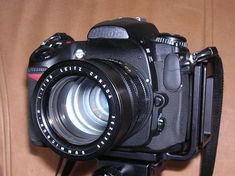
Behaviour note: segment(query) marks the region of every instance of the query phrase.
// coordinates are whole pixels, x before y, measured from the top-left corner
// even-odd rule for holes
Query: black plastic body
[[[75,54],[78,49],[84,51],[85,59],[93,58],[102,60],[107,59],[120,61],[135,68],[146,82],[147,86],[151,87],[152,93],[152,108],[148,115],[148,119],[143,128],[125,140],[117,146],[114,146],[112,151],[105,152],[104,157],[113,157],[131,159],[138,159],[136,152],[141,154],[141,160],[146,160],[150,155],[152,158],[152,163],[157,162],[161,159],[187,159],[193,154],[198,151],[198,147],[210,136],[210,120],[211,116],[210,107],[212,103],[210,91],[213,87],[213,79],[208,79],[207,64],[196,65],[193,71],[186,71],[182,66],[190,54],[187,48],[179,46],[173,46],[168,44],[156,42],[156,37],[161,35],[153,24],[132,19],[126,18],[100,23],[93,27],[88,34],[88,40],[75,42],[71,38],[64,39],[61,45],[50,46],[50,40],[47,48],[49,52],[45,53],[46,58],[40,55],[41,50],[45,45],[40,46],[30,57],[28,72],[29,97],[31,102],[34,89],[37,83],[38,78],[46,70],[57,63],[69,60],[78,60]],[[39,146],[44,146],[31,122],[30,124],[30,135],[32,143]],[[155,96],[161,95],[164,99],[164,103],[159,106],[155,104]],[[30,116],[30,121],[35,117]]]

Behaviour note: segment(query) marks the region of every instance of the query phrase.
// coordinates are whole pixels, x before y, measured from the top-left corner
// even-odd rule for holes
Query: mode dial
[[[61,46],[65,44],[69,44],[73,42],[74,42],[73,38],[72,38],[68,35],[64,33],[57,33],[55,34],[44,41],[43,42],[41,45],[42,46],[54,47],[56,48]]]
[[[65,45],[68,45],[74,42],[73,38],[72,38],[68,35],[64,33],[56,33],[44,41],[42,43],[37,50],[33,53],[34,55],[33,60],[38,61],[44,61],[50,59],[55,56],[56,51],[61,48]]]
[[[187,48],[187,42],[186,38],[185,38],[182,36],[175,34],[164,33],[160,33],[156,38],[155,42],[156,41],[158,43],[166,44],[174,46],[182,47]]]

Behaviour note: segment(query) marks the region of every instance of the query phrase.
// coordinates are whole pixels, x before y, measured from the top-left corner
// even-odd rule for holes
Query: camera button
[[[40,48],[35,52],[35,56],[34,58],[38,60],[36,61],[42,61],[51,59],[54,55],[54,49],[46,46],[44,46]]]
[[[157,107],[161,107],[165,105],[166,103],[165,97],[163,95],[159,94],[157,94],[154,98],[154,105]]]

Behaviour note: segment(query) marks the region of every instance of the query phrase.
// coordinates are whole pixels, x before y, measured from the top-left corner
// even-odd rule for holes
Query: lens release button
[[[157,94],[154,99],[154,105],[157,107],[161,107],[165,105],[166,104],[166,100],[164,96],[161,94]]]

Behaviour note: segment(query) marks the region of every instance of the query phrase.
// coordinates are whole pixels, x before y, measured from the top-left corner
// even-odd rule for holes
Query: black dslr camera
[[[73,160],[87,160],[97,158],[99,170],[94,175],[148,175],[153,174],[164,160],[186,160],[191,158],[196,152],[203,151],[205,154],[203,159],[214,163],[219,128],[223,89],[223,73],[222,64],[215,47],[211,47],[195,53],[190,53],[187,47],[186,39],[179,35],[174,35],[167,33],[160,33],[154,25],[139,18],[122,18],[103,22],[92,27],[88,34],[88,41],[75,41],[69,36],[64,33],[57,33],[46,40],[34,51],[30,58],[28,72],[30,111],[30,136],[32,143],[36,145],[49,147],[61,156]],[[213,153],[212,157],[207,157],[208,153]]]

